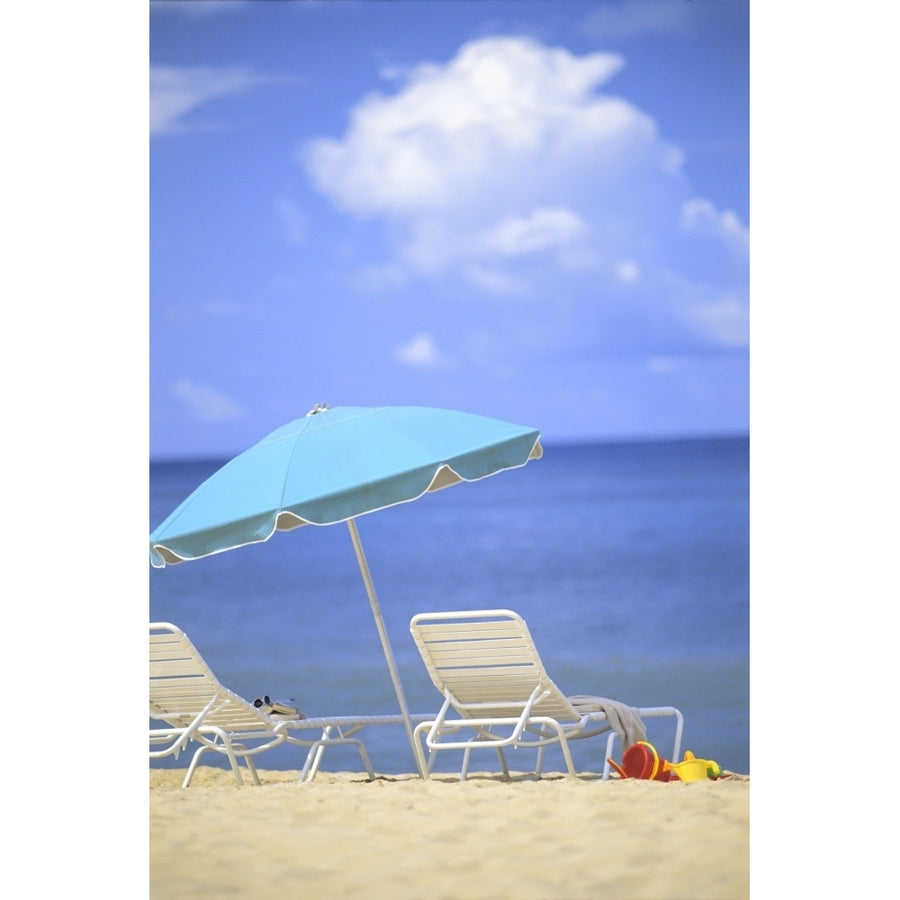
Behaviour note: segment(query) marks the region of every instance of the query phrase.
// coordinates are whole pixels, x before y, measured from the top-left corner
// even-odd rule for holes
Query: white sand
[[[627,780],[602,782],[594,778],[546,774],[540,782],[522,774],[506,783],[498,775],[473,773],[465,783],[444,774],[425,782],[412,775],[384,776],[371,783],[358,773],[321,773],[312,784],[297,784],[297,771],[260,771],[262,785],[236,786],[230,771],[200,767],[189,789],[180,788],[185,770],[150,770],[150,897],[165,900],[206,897],[395,900],[580,900],[627,900],[676,898],[738,900],[749,897],[749,778],[745,776],[686,784]]]

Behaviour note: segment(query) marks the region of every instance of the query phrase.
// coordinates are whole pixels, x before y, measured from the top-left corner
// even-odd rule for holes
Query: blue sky
[[[462,409],[539,427],[547,441],[747,433],[749,426],[749,20],[747,2],[668,0],[612,2],[435,2],[150,3],[149,404],[151,459],[234,454],[317,403],[367,406],[410,404]]]

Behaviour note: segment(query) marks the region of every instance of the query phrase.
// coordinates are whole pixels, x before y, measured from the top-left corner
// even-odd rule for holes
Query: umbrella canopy
[[[543,455],[538,430],[468,413],[420,407],[327,407],[320,404],[304,417],[283,425],[218,470],[177,507],[150,535],[151,565],[161,567],[268,540],[277,531],[288,531],[303,525],[347,523],[412,746],[412,726],[377,599],[354,520],[358,516],[416,499],[426,493],[464,481],[474,481],[504,470],[519,467]]]
[[[317,408],[304,417],[282,426],[222,467],[192,493],[150,535],[151,563],[157,568],[269,539],[276,530],[289,530],[305,524],[328,525],[415,499],[426,493],[463,481],[473,481],[519,465],[542,456],[538,430],[466,413],[417,407]]]

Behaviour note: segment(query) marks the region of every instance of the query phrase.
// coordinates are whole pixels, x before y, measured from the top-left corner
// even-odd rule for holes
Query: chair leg
[[[311,745],[307,755],[305,763],[298,780],[301,783],[313,781],[318,771],[325,749],[331,745],[354,745],[359,753],[364,767],[367,773],[369,781],[375,781],[375,775],[367,752],[361,740],[350,738],[323,738]]]
[[[225,740],[223,750],[228,757],[238,787],[244,785],[237,759],[231,746],[230,742]],[[202,754],[208,750],[217,748],[202,746],[195,752],[185,778],[182,784],[183,789],[189,787],[200,758]],[[258,777],[255,783],[259,784]]]
[[[674,714],[676,718],[676,729],[674,743],[673,747],[672,762],[677,764],[680,760],[681,745],[683,734],[683,717],[680,711],[676,709]]]
[[[565,735],[560,732],[560,745],[566,764],[569,775],[576,776],[577,774],[571,754],[571,751],[568,744],[568,740]]]
[[[418,724],[414,731],[413,747],[421,777],[426,780],[430,778],[431,770],[436,758],[436,750],[431,750],[427,762],[425,757],[422,732],[430,728],[433,723],[427,722],[423,722]]]
[[[311,767],[315,755],[319,748],[318,743],[314,743],[309,747],[298,781],[302,783],[310,779],[307,777]]]
[[[460,780],[465,781],[467,777],[471,755],[472,746],[465,748],[463,752],[463,762],[460,773]],[[499,763],[504,776],[505,780],[510,780],[510,775],[509,770],[502,747],[496,747]]]
[[[239,745],[234,745],[244,752],[243,757],[249,771],[254,784],[259,785],[261,784],[255,764],[255,762],[251,755],[247,754],[245,746]]]
[[[463,749],[463,762],[460,773],[460,780],[465,781],[467,777],[471,756],[471,750],[475,748],[470,746]],[[508,766],[503,749],[502,747],[496,747],[499,763],[504,776],[505,780],[510,780],[510,775]]]
[[[497,747],[496,749],[503,774],[506,781],[510,781],[510,775],[508,766],[505,757],[504,751],[502,747]]]
[[[185,788],[189,787],[200,756],[204,753],[207,748],[202,745],[195,753],[190,764],[181,787]],[[235,776],[239,784],[241,784],[241,777],[239,771],[235,770]]]
[[[361,740],[351,740],[357,747],[363,764],[367,772],[369,781],[374,781],[376,777],[367,752]]]
[[[604,766],[602,776],[602,780],[609,780],[611,772],[611,765],[609,761],[612,757],[613,753],[613,748],[617,735],[613,730],[609,735],[607,741],[606,750],[604,758]]]

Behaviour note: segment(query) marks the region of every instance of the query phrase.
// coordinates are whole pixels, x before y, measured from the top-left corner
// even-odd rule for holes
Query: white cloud
[[[618,262],[615,267],[615,275],[622,284],[630,285],[635,284],[640,280],[641,274],[640,268],[634,260],[626,259]]]
[[[741,254],[747,254],[749,250],[749,231],[740,221],[737,215],[731,211],[719,212],[711,202],[701,198],[693,198],[682,205],[680,223],[685,230],[719,240]]]
[[[589,254],[584,252],[584,241],[589,231],[587,224],[574,212],[560,207],[537,208],[522,216],[513,215],[504,217],[483,229],[473,222],[469,230],[452,226],[449,222],[437,216],[428,216],[411,220],[407,232],[406,244],[400,251],[401,258],[410,268],[420,273],[437,274],[451,265],[459,265],[459,270],[468,280],[478,282],[491,293],[518,292],[522,284],[521,279],[499,267],[503,264],[538,254],[551,254],[560,266],[577,268]]]
[[[409,213],[458,206],[465,200],[477,199],[498,173],[497,161],[504,159],[516,168],[531,169],[548,154],[567,153],[591,135],[626,136],[640,116],[622,101],[601,100],[591,93],[623,65],[619,57],[601,52],[577,58],[563,49],[549,49],[525,38],[489,38],[466,44],[447,66],[424,64],[409,71],[405,88],[394,96],[372,95],[355,108],[344,140],[318,139],[305,148],[304,159],[318,187],[345,209],[360,215]]]
[[[171,0],[151,0],[150,5],[151,14],[167,14],[180,15],[186,18],[202,18],[220,14],[230,13],[250,4],[254,0],[194,0],[194,2],[171,2]]]
[[[224,97],[239,95],[269,80],[244,67],[215,68],[202,66],[186,67],[159,65],[151,65],[150,70],[150,136],[178,133],[187,129],[183,119],[195,110],[211,101]]]
[[[691,322],[704,334],[718,344],[733,347],[746,347],[749,342],[749,307],[746,299],[732,292],[726,292],[717,296],[692,302],[685,310],[685,317]]]
[[[191,411],[204,421],[225,421],[241,417],[243,412],[239,405],[225,395],[213,389],[196,384],[186,379],[181,379],[174,386],[173,393],[176,398],[189,407]]]
[[[617,55],[599,52],[579,55],[523,37],[491,37],[466,43],[450,61],[390,71],[392,93],[369,95],[352,108],[344,134],[310,140],[297,153],[315,186],[340,209],[356,218],[383,223],[383,259],[375,259],[353,282],[368,289],[403,290],[422,278],[440,282],[441,291],[428,302],[459,305],[452,313],[472,314],[532,356],[550,352],[574,335],[585,348],[627,347],[663,356],[671,346],[741,344],[746,318],[746,301],[729,303],[709,297],[741,296],[747,279],[744,263],[692,240],[671,251],[680,228],[713,235],[730,246],[746,246],[746,231],[733,213],[719,213],[709,202],[691,198],[681,151],[660,137],[653,119],[628,101],[608,93],[607,85],[625,62]],[[408,364],[426,365],[438,356],[433,343],[420,336],[397,355]],[[487,298],[516,303],[515,319],[501,303],[477,305]]]
[[[508,217],[492,228],[484,237],[485,248],[505,256],[517,256],[566,245],[582,235],[585,229],[584,223],[577,215],[566,209],[554,208],[541,208],[524,217]]]
[[[390,223],[395,257],[414,272],[434,275],[454,264],[462,274],[470,261],[507,261],[544,250],[558,250],[557,264],[586,257],[583,253],[564,254],[586,236],[592,225],[588,211],[625,190],[629,179],[653,171],[656,177],[671,179],[677,154],[658,138],[653,120],[625,100],[597,92],[623,65],[621,57],[603,52],[580,56],[521,37],[493,37],[467,43],[447,65],[424,64],[407,71],[397,94],[368,96],[352,110],[349,127],[340,139],[320,138],[303,147],[299,156],[317,187],[345,211],[361,218],[380,217]]]
[[[654,356],[649,359],[647,365],[649,371],[653,374],[665,375],[682,369],[684,365],[684,361],[680,358],[665,356]]]
[[[432,336],[426,333],[420,333],[413,336],[404,344],[396,346],[393,352],[394,358],[405,365],[420,369],[432,369],[444,366],[450,361],[439,352]]]

